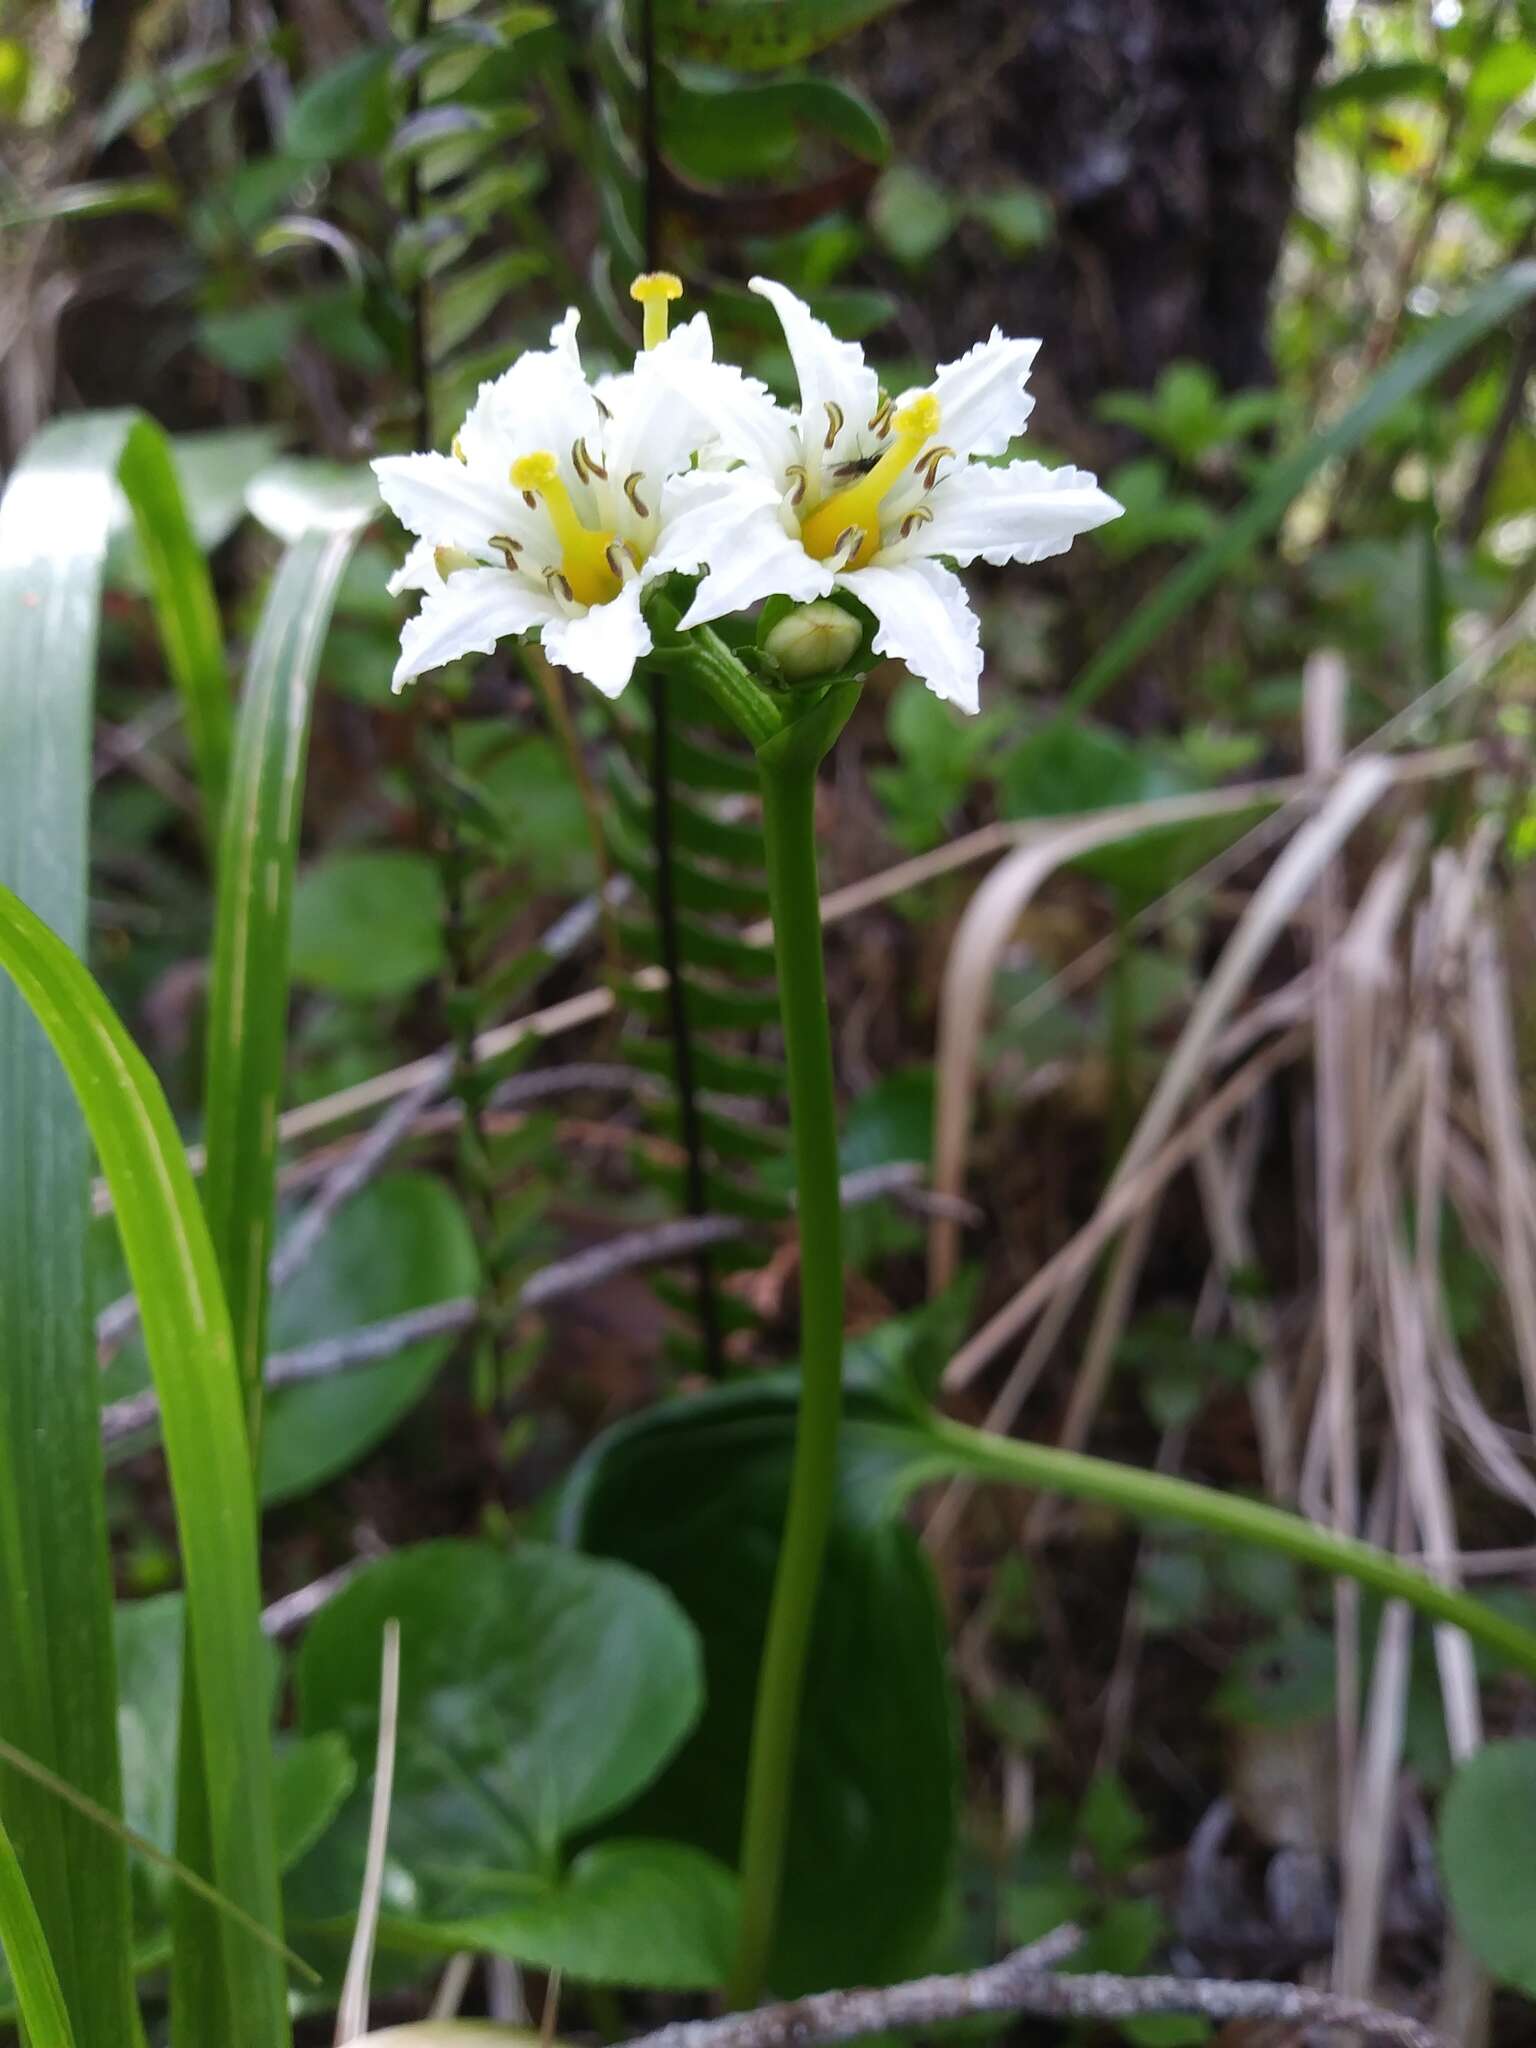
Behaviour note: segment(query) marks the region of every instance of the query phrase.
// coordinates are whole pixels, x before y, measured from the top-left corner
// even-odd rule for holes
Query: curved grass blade
[[[1236,514],[1223,522],[1215,538],[1156,587],[1084,667],[1067,693],[1067,711],[1077,715],[1095,702],[1181,616],[1278,525],[1294,498],[1325,463],[1351,453],[1397,408],[1428,385],[1471,346],[1508,321],[1536,292],[1536,259],[1514,263],[1473,293],[1462,311],[1436,321],[1415,344],[1398,355],[1348,411],[1275,466]]]
[[[63,1064],[110,1185],[161,1407],[162,1428],[176,1509],[198,1683],[203,1754],[216,1796],[209,1805],[213,1881],[232,1903],[275,1932],[280,1922],[260,1620],[255,1495],[231,1331],[211,1243],[178,1133],[158,1082],[83,964],[15,894],[0,887],[0,957]],[[277,2048],[289,2038],[283,1971],[271,1954],[225,1921],[219,1938],[232,2023],[228,2048]]]
[[[1336,1577],[1348,1578],[1409,1605],[1434,1621],[1453,1625],[1514,1668],[1536,1677],[1536,1633],[1485,1602],[1432,1578],[1387,1551],[1318,1526],[1299,1515],[1241,1495],[1112,1460],[995,1434],[934,1414],[923,1425],[933,1448],[904,1474],[904,1485],[917,1485],[941,1472],[964,1472],[1042,1492],[1101,1502],[1137,1518],[1202,1528],[1222,1538],[1273,1551]]]
[[[74,2048],[74,2035],[54,1964],[17,1855],[8,1835],[0,1823],[0,1941],[15,1989],[20,2013],[31,2048]]]
[[[253,1458],[259,1441],[262,1360],[273,1219],[277,1119],[285,1050],[292,890],[316,673],[342,571],[360,528],[312,533],[287,550],[272,584],[251,652],[241,699],[230,788],[219,846],[216,921],[209,1004],[209,1039],[204,1101],[207,1161],[204,1204],[233,1327]]]

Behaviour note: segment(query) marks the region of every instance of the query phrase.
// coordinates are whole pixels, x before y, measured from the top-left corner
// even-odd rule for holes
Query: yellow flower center
[[[668,337],[669,303],[682,297],[683,287],[681,279],[669,272],[654,272],[637,275],[630,288],[630,297],[643,306],[643,341],[645,350],[654,349]]]
[[[940,406],[933,394],[921,394],[897,412],[893,420],[894,440],[868,473],[816,506],[802,521],[802,543],[814,559],[825,560],[838,553],[851,533],[859,538],[844,566],[855,569],[866,566],[880,546],[880,506],[929,440],[939,431]]]
[[[609,557],[616,543],[613,530],[594,530],[582,525],[552,452],[538,451],[518,459],[511,467],[510,480],[516,488],[543,501],[563,553],[558,568],[574,600],[589,607],[604,604],[617,595],[623,584]]]

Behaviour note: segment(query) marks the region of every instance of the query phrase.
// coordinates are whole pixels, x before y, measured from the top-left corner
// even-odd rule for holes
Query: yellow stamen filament
[[[860,536],[846,567],[856,569],[867,565],[880,545],[880,505],[940,427],[940,406],[932,394],[922,394],[893,415],[894,440],[867,475],[822,501],[802,523],[802,542],[808,554],[821,561],[838,554],[852,530]]]
[[[612,530],[593,530],[582,525],[552,452],[540,451],[521,458],[511,466],[510,479],[514,486],[535,499],[542,499],[563,553],[557,572],[575,601],[590,607],[606,603],[619,593],[620,582],[608,562],[607,551],[616,538]]]
[[[669,317],[668,305],[683,295],[682,281],[675,274],[667,272],[653,272],[637,275],[630,288],[630,297],[643,306],[643,344],[647,351],[659,346],[667,338]]]

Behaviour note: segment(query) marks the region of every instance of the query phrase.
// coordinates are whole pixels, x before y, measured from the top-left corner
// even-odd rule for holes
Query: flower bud
[[[864,634],[858,619],[833,601],[823,599],[796,607],[770,629],[763,641],[763,650],[776,661],[783,676],[791,682],[804,682],[839,673],[852,658]]]

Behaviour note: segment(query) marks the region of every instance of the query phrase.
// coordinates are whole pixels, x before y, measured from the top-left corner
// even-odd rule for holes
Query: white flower
[[[418,540],[390,588],[423,590],[422,608],[404,627],[394,687],[470,652],[489,654],[499,640],[536,630],[548,657],[616,697],[653,643],[639,604],[646,584],[672,570],[698,571],[711,547],[728,548],[735,528],[754,511],[721,475],[688,477],[693,455],[708,427],[688,399],[689,374],[711,360],[712,338],[702,313],[667,338],[666,303],[682,289],[674,278],[638,279],[634,293],[645,305],[647,347],[632,370],[587,382],[577,350],[575,309],[553,329],[549,350],[527,352],[479,393],[448,455],[428,453],[382,458],[372,464],[384,500]]]
[[[798,412],[781,409],[763,386],[726,365],[693,365],[687,390],[713,423],[738,499],[731,547],[717,549],[681,627],[698,626],[778,593],[805,602],[845,588],[865,605],[878,622],[873,649],[899,658],[939,696],[975,712],[981,666],[979,624],[960,581],[944,561],[1035,562],[1066,550],[1075,536],[1118,516],[1123,508],[1086,471],[1022,461],[999,467],[973,458],[1000,455],[1021,431],[1034,403],[1023,388],[1039,342],[1007,338],[999,332],[938,371],[932,386],[891,402],[856,344],[839,341],[787,288],[759,277],[751,288],[774,303],[783,327],[801,388]],[[709,471],[680,486],[681,496],[710,489]]]

